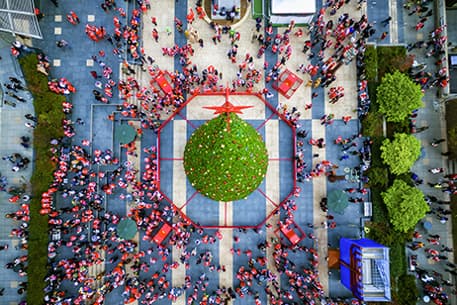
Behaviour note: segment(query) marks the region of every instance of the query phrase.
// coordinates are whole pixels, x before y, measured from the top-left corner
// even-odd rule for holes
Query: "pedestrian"
[[[439,144],[445,142],[445,139],[441,138],[442,139],[433,139],[432,143],[431,141],[431,146],[436,148],[436,146],[437,148]]]
[[[66,40],[62,39],[56,42],[57,47],[62,48],[68,46],[69,44]]]
[[[392,17],[390,16],[380,22],[384,27],[387,26],[392,19]]]
[[[424,126],[416,128],[415,133],[419,133],[428,129],[430,127],[428,126]]]
[[[159,35],[158,32],[156,28],[155,27],[152,31],[152,36],[157,43],[159,39]]]

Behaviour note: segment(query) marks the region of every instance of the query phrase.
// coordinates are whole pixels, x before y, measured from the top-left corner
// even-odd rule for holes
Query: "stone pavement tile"
[[[26,103],[16,102],[17,106],[14,108],[4,105],[0,109],[0,142],[0,155],[3,156],[17,152],[33,161],[31,150],[27,150],[19,144],[19,137],[23,135],[28,135],[33,139],[32,133],[24,125],[25,121],[24,114],[29,113],[33,113],[33,108],[30,95],[23,92],[17,93],[28,100]],[[19,225],[16,222],[6,219],[0,223],[0,238],[2,242],[10,245],[7,251],[2,251],[0,258],[0,262],[3,266],[7,263],[12,261],[16,257],[26,253],[16,249],[18,242],[17,238],[11,239],[10,234],[11,230]],[[17,283],[26,279],[19,277],[19,275],[11,270],[4,269],[0,287],[6,287],[5,294],[2,298],[5,304],[17,303],[23,298],[16,294]],[[0,49],[0,55],[2,58],[2,66],[0,70],[0,83],[4,83],[8,82],[8,77],[13,76],[23,81],[23,78],[16,66],[10,53],[10,46]],[[31,171],[31,165],[28,169],[15,173],[11,171],[11,164],[7,161],[0,160],[0,170],[1,174],[7,177],[9,186],[17,186],[30,179]],[[4,203],[0,209],[1,215],[14,212],[18,210],[18,205],[8,203],[9,195],[5,192],[0,192],[0,202]]]
[[[186,201],[186,176],[184,170],[182,159],[184,157],[184,153],[185,145],[188,139],[187,134],[187,128],[188,126],[185,120],[175,120],[172,122],[173,126],[173,158],[179,158],[180,160],[173,161],[173,196],[174,202],[178,203],[183,205]]]
[[[154,58],[157,65],[163,70],[174,71],[174,61],[173,57],[167,56],[162,56],[162,54],[159,50],[163,47],[173,47],[174,43],[174,30],[170,36],[166,35],[166,27],[174,29],[174,20],[169,16],[174,16],[175,12],[175,6],[173,1],[153,1],[151,4],[151,10],[147,11],[143,18],[142,36],[143,46],[146,55]],[[159,43],[155,42],[152,36],[152,31],[155,27],[159,34]],[[154,26],[151,21],[152,16],[157,17],[157,26]],[[167,14],[162,13],[167,11]]]
[[[387,31],[391,32],[389,28],[384,28],[380,22],[385,19],[389,16],[390,11],[389,9],[390,1],[367,1],[367,15],[370,22],[375,22],[374,27],[376,31],[374,35],[367,40],[370,42],[376,42],[380,36],[382,32]],[[390,35],[388,35],[385,41],[388,42],[390,41]]]
[[[222,288],[224,286],[229,287],[233,285],[233,275],[235,271],[233,265],[234,257],[231,255],[227,255],[229,249],[233,247],[233,238],[234,234],[233,229],[219,229],[220,233],[222,234],[222,238],[219,243],[219,255],[220,259],[219,263],[226,268],[227,271],[221,276],[219,280],[219,284]]]
[[[266,196],[275,202],[279,202],[279,190],[280,186],[279,175],[279,163],[273,163],[268,166],[267,173],[265,180],[266,186]],[[275,119],[274,121],[268,121],[265,125],[265,133],[266,135],[265,142],[270,158],[277,158],[278,154],[278,146],[279,140],[277,136],[278,134],[278,123]],[[266,229],[267,239],[276,238],[274,231],[276,229],[279,218],[279,214],[272,216],[267,223],[271,224],[272,226]],[[266,251],[267,263],[267,268],[278,275],[278,273],[274,264],[273,251],[272,247],[268,247]],[[273,210],[273,205],[267,205],[266,215],[269,215]]]
[[[335,119],[340,119],[344,116],[351,116],[356,119],[357,115],[354,111],[358,105],[357,87],[356,72],[355,61],[353,61],[348,65],[344,65],[339,68],[336,73],[337,78],[335,82],[327,89],[325,91],[326,109],[327,113],[331,113],[335,114]],[[340,98],[340,100],[334,104],[329,103],[328,92],[330,88],[340,86],[344,88],[344,97]]]
[[[296,75],[303,80],[303,83],[292,96],[289,100],[281,95],[279,95],[279,102],[282,104],[287,104],[289,108],[296,107],[301,114],[301,119],[311,119],[311,111],[305,111],[304,107],[306,103],[311,103],[311,88],[306,86],[305,86],[307,82],[310,78],[308,74],[304,74],[299,71],[297,73],[297,69],[303,64],[307,65],[308,61],[307,56],[302,52],[304,41],[310,38],[308,34],[308,30],[303,27],[295,27],[291,34],[289,35],[290,39],[290,44],[292,47],[293,52],[291,58],[287,61],[283,70],[287,68]],[[300,38],[292,34],[299,30],[298,29],[302,30],[304,34]]]

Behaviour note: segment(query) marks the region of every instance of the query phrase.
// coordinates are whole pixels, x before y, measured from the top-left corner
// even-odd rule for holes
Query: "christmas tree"
[[[268,162],[268,154],[264,141],[255,128],[240,118],[236,113],[241,113],[240,109],[246,108],[250,106],[233,106],[228,100],[223,106],[215,107],[204,107],[210,109],[214,109],[219,115],[198,128],[192,135],[186,145],[184,155],[184,168],[187,176],[193,187],[203,195],[214,200],[227,202],[245,198],[257,188],[263,180],[267,170]]]

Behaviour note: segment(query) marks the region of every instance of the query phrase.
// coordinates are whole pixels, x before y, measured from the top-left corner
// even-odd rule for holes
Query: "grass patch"
[[[252,6],[253,4],[253,13],[252,17],[255,18],[262,17],[263,5],[262,0],[253,0],[251,3]]]
[[[44,280],[48,271],[47,267],[48,221],[48,216],[40,214],[41,204],[41,194],[48,189],[53,180],[53,172],[56,166],[50,162],[51,155],[50,150],[50,140],[54,138],[63,138],[62,120],[64,117],[61,104],[65,98],[52,92],[48,89],[48,77],[38,72],[36,66],[38,62],[36,54],[30,54],[18,59],[28,88],[33,96],[33,102],[36,116],[38,120],[37,128],[34,131],[33,145],[34,149],[34,170],[31,178],[32,192],[32,198],[30,204],[29,241],[28,242],[28,265],[27,274],[28,278],[27,301],[28,304],[44,304],[44,292],[45,284]]]
[[[414,275],[402,274],[399,278],[398,283],[398,287],[396,287],[396,291],[398,304],[403,305],[416,305],[419,295],[419,293],[416,284],[416,279]]]
[[[366,48],[364,55],[365,72],[367,80],[370,82],[375,82],[377,81],[378,69],[378,60],[376,47],[373,45],[368,45]]]

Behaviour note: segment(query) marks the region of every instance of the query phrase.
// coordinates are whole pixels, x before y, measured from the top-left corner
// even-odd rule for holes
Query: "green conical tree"
[[[196,130],[186,144],[184,155],[184,168],[187,176],[193,187],[206,197],[219,201],[232,201],[245,198],[257,188],[263,180],[268,166],[268,153],[264,142],[260,134],[249,124],[233,113],[224,113],[207,122]],[[226,115],[230,116],[228,121]]]

